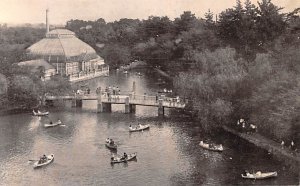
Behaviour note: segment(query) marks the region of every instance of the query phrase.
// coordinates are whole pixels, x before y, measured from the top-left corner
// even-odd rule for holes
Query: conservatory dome
[[[28,56],[34,59],[37,58],[42,58],[49,62],[69,62],[67,61],[75,62],[79,62],[86,61],[94,59],[99,58],[94,49],[86,43],[82,41],[76,37],[74,32],[66,29],[56,29],[47,33],[45,38],[30,46],[27,50]]]

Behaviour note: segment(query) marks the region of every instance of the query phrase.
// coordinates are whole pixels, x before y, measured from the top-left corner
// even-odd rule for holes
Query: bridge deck
[[[153,106],[158,107],[159,105],[159,99],[162,101],[162,105],[163,107],[172,108],[184,108],[185,104],[184,103],[179,101],[175,98],[166,97],[162,97],[158,98],[159,97],[154,96],[136,95],[113,95],[109,97],[105,95],[101,95],[101,97],[102,98],[99,98],[100,95],[92,94],[88,94],[90,95],[79,95],[59,96],[46,96],[46,100],[96,100],[100,99],[102,100],[100,101],[104,103],[119,104],[125,104],[126,100],[126,98],[129,98],[129,104],[139,105],[146,106]]]

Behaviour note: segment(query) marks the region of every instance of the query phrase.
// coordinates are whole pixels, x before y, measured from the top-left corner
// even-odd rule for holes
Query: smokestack
[[[49,31],[49,25],[48,14],[49,10],[47,8],[46,11],[46,35]]]

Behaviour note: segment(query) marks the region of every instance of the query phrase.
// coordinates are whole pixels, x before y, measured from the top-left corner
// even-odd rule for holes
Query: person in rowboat
[[[112,154],[111,159],[112,161],[115,160],[114,154]]]
[[[114,145],[114,142],[111,138],[109,143],[112,145]]]
[[[250,174],[248,170],[245,170],[244,173],[245,176],[249,176]]]
[[[40,164],[46,162],[47,158],[45,154],[41,157],[40,158],[40,159],[38,163]]]
[[[124,152],[124,156],[123,154],[124,159],[125,159],[129,156]]]

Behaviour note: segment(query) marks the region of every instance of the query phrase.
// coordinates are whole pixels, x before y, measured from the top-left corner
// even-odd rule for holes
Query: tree
[[[269,0],[262,0],[259,4],[258,8],[251,4],[250,0],[245,1],[245,5],[243,9],[240,1],[238,0],[235,7],[222,12],[219,17],[220,17],[218,24],[218,36],[224,41],[229,44],[233,47],[248,60],[254,60],[256,52],[266,52],[265,48],[268,44],[273,42],[277,38],[284,33],[286,26],[283,15],[278,12],[282,9],[276,6]]]
[[[275,5],[270,1],[272,0],[262,0],[262,2],[259,2],[259,7],[257,11],[257,24],[256,22],[258,32],[257,37],[260,43],[263,44],[271,42],[279,36],[285,31],[286,25],[283,18],[284,15],[278,12],[283,8],[280,8]]]
[[[115,37],[115,42],[119,42],[125,45],[127,45],[132,46],[138,39],[138,38],[137,34],[140,22],[139,20],[135,19],[120,19],[119,21],[115,21],[112,25],[113,31],[113,33]]]
[[[245,61],[236,57],[236,53],[234,49],[228,48],[222,48],[212,52],[208,50],[200,53],[194,53],[193,59],[195,62],[195,67],[187,72],[186,73],[182,72],[174,80],[174,85],[181,96],[188,96],[193,103],[193,109],[199,113],[199,119],[207,125],[214,123],[221,124],[231,121],[231,117],[234,113],[234,107],[233,103],[236,98],[234,96],[237,90],[237,88],[247,74],[244,65]]]
[[[18,105],[22,105],[30,108],[35,106],[39,103],[39,99],[42,94],[42,85],[39,83],[35,81],[30,77],[26,75],[14,75],[14,76],[10,78],[10,80],[8,90],[8,99],[13,103],[18,103]]]
[[[180,18],[176,18],[174,22],[177,33],[179,33],[183,31],[187,31],[192,28],[195,23],[197,19],[195,16],[195,14],[193,14],[189,11],[184,11],[184,12],[181,16],[180,14]]]
[[[153,38],[158,37],[158,36],[163,34],[172,33],[173,31],[173,25],[169,18],[167,16],[161,17],[154,16],[150,16],[148,19],[143,21],[140,25],[138,30],[138,34],[140,35],[142,40],[145,41],[152,37]]]
[[[207,13],[205,13],[204,17],[205,15],[205,20],[207,27],[211,28],[214,24],[215,23],[213,19],[214,15],[210,10],[210,8]]]
[[[128,47],[120,45],[114,44],[108,44],[110,45],[106,45],[104,49],[101,53],[101,55],[105,60],[112,68],[116,68],[120,66],[121,65],[127,64],[130,62],[131,58],[130,51]]]

